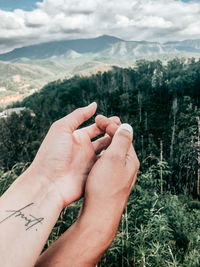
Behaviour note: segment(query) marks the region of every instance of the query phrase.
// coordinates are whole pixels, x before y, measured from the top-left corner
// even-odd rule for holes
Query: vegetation
[[[200,170],[200,61],[192,59],[187,62],[179,59],[174,59],[164,66],[160,61],[138,61],[134,69],[125,69],[115,68],[111,71],[83,78],[76,76],[69,80],[53,82],[47,85],[41,91],[27,98],[16,106],[26,106],[27,110],[0,120],[0,171],[1,169],[0,192],[3,193],[16,177],[32,160],[51,123],[78,107],[86,105],[93,101],[98,102],[98,112],[107,116],[118,115],[123,122],[129,122],[134,127],[134,144],[141,163],[141,167],[138,179],[129,200],[128,205],[122,218],[117,237],[99,264],[99,266],[165,266],[196,267],[200,266],[200,195],[199,190]],[[73,204],[69,209],[63,211],[47,243],[46,248],[76,219],[81,202]]]

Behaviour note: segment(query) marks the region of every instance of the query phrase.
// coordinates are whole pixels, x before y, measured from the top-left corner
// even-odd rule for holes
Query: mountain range
[[[125,67],[133,67],[136,60],[141,59],[154,60],[159,59],[165,63],[175,57],[193,58],[200,58],[200,40],[189,40],[163,43],[142,41],[126,41],[116,37],[104,35],[96,38],[72,40],[57,41],[39,44],[15,49],[9,53],[0,54],[0,102],[2,97],[15,94],[26,95],[34,91],[39,89],[47,83],[57,79],[68,78],[76,74],[81,75],[90,75],[99,71],[106,71],[114,66]]]
[[[59,57],[73,52],[72,57],[76,55],[91,54],[96,54],[102,56],[112,57],[119,56],[123,56],[129,57],[130,55],[134,58],[140,58],[144,56],[148,56],[152,54],[171,53],[179,52],[200,53],[200,39],[194,40],[188,40],[173,42],[169,42],[162,44],[157,42],[137,41],[127,41],[111,36],[104,35],[96,38],[86,39],[71,40],[57,41],[39,44],[15,49],[9,53],[0,54],[0,61],[20,61],[21,58],[25,58],[34,60],[37,59],[45,59],[53,57]]]
[[[109,36],[100,36],[102,37],[87,39],[69,40],[49,42],[36,45],[19,48],[13,50],[13,51],[3,54],[0,55],[0,60],[7,61],[11,61],[16,60],[23,57],[31,59],[44,59],[49,58],[53,56],[58,56],[66,54],[68,51],[72,50],[82,54],[87,53],[97,53],[107,48],[113,44],[117,42],[119,42],[124,41],[118,38]]]

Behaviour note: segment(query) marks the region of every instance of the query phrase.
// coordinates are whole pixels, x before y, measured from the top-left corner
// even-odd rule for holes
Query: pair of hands
[[[86,208],[88,206],[87,202],[93,206],[99,201],[118,200],[125,204],[134,183],[136,179],[136,175],[139,168],[139,163],[136,154],[132,145],[132,132],[124,129],[117,131],[120,121],[118,117],[113,117],[109,119],[101,115],[97,116],[93,125],[77,130],[79,126],[93,116],[97,108],[97,103],[93,103],[88,106],[83,108],[79,108],[67,116],[53,123],[38,152],[30,168],[36,173],[45,179],[52,185],[57,193],[57,199],[61,204],[64,207],[81,198],[85,188],[85,196]],[[107,134],[103,137],[92,142],[92,139],[103,133]],[[101,157],[96,155],[103,150],[105,150]]]
[[[116,233],[122,213],[132,187],[136,179],[136,174],[139,167],[139,163],[132,145],[132,129],[130,125],[121,125],[118,117],[107,118],[101,115],[97,116],[93,125],[77,130],[79,126],[93,116],[98,105],[94,103],[86,107],[76,110],[53,124],[43,142],[34,160],[30,166],[10,187],[3,195],[0,200],[0,249],[1,253],[0,266],[35,266],[49,267],[62,266],[95,266],[102,254],[112,241]],[[63,208],[81,197],[84,192],[84,205],[79,217],[63,235],[39,257],[45,243]],[[92,139],[103,133],[107,134],[93,142]],[[104,154],[98,154],[104,149]]]

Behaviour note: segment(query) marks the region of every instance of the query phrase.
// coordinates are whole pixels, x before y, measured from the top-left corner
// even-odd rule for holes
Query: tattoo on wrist
[[[12,218],[19,218],[25,222],[25,229],[26,231],[34,227],[37,232],[37,228],[36,227],[43,222],[44,218],[42,217],[40,217],[38,218],[31,214],[26,215],[26,213],[25,213],[27,209],[28,208],[33,205],[35,204],[33,203],[31,203],[17,210],[6,210],[7,213],[9,213],[9,215],[1,221],[0,220],[0,224],[1,224],[7,221]]]

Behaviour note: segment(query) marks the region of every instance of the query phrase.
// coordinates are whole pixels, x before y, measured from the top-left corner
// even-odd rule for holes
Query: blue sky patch
[[[30,11],[34,9],[35,7],[36,9],[36,2],[42,2],[42,0],[36,0],[38,1],[34,0],[0,0],[0,9],[2,9],[8,11],[12,11],[16,9],[22,9],[28,11]]]

